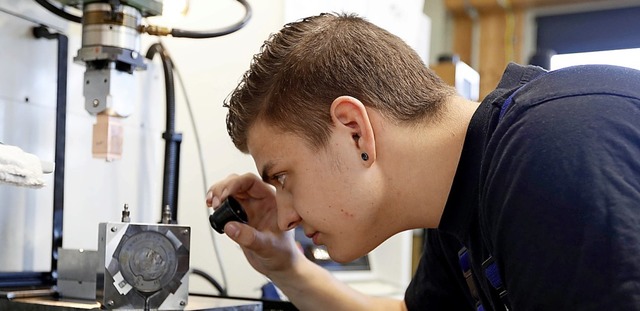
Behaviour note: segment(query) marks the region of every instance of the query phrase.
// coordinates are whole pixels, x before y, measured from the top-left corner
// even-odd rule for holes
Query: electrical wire
[[[248,22],[251,18],[252,14],[252,9],[249,3],[245,0],[236,0],[245,7],[245,14],[243,18],[238,22],[229,26],[222,28],[214,30],[206,31],[193,31],[177,29],[172,29],[170,34],[174,37],[181,37],[198,39],[205,38],[210,38],[222,36],[232,33],[244,27]]]
[[[182,76],[176,65],[174,63],[173,69],[179,83],[188,110],[190,121],[193,131],[200,163],[202,180],[204,192],[202,193],[207,193],[207,184],[205,164],[200,137],[195,123],[195,119],[192,108]],[[226,296],[228,289],[228,283],[225,270],[219,250],[219,246],[212,227],[208,227],[211,239],[213,243],[215,255],[216,257],[223,281],[221,295],[224,292]],[[203,209],[206,214],[206,219],[209,219],[209,214],[208,209]]]
[[[218,291],[221,297],[222,296],[228,296],[227,292],[226,291],[215,279],[205,272],[201,270],[194,268],[190,270],[190,273],[196,275],[203,277],[205,279],[215,287]]]
[[[149,34],[156,35],[165,35],[169,34],[174,37],[189,38],[198,39],[220,37],[232,33],[241,29],[248,23],[252,16],[252,8],[246,0],[237,0],[245,9],[245,14],[241,20],[229,26],[213,30],[203,31],[197,31],[178,29],[172,29],[167,32],[162,31],[158,32],[153,31],[164,27],[148,26],[141,29]],[[77,23],[82,23],[82,16],[73,15],[63,9],[52,4],[47,0],[34,0],[40,5],[52,13],[67,20]]]
[[[80,16],[74,15],[68,12],[63,9],[56,6],[52,4],[47,0],[35,0],[36,2],[46,9],[52,13],[56,15],[72,22],[79,23],[83,22],[82,21],[82,16]]]

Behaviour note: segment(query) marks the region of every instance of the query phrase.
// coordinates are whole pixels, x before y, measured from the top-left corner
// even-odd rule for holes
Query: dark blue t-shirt
[[[439,228],[428,230],[423,258],[405,296],[409,310],[476,310],[475,302],[463,277],[458,260],[458,252],[463,245],[469,249],[474,281],[484,310],[504,310],[504,304],[486,278],[481,265],[490,255],[494,258],[507,291],[506,303],[514,310],[640,310],[640,71],[612,66],[578,66],[547,73],[536,67],[526,67],[510,64],[496,90],[485,99],[472,118],[465,141],[462,155]],[[501,115],[503,104],[511,96],[511,102]]]

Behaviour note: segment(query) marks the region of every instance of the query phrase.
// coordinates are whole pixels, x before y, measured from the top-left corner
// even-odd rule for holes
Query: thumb
[[[240,233],[240,229],[238,225],[234,222],[227,222],[229,223],[225,224],[223,231],[231,238],[235,241],[237,242],[236,240],[238,237]]]
[[[252,227],[248,225],[239,223],[239,222],[232,221],[227,223],[224,227],[224,231],[230,238],[241,246],[251,248],[256,241],[258,232]]]

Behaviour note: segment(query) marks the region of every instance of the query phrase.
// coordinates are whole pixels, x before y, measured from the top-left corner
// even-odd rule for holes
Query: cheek
[[[353,172],[349,172],[348,165],[342,164],[338,161],[319,156],[312,162],[307,164],[304,169],[298,172],[295,185],[294,196],[299,214],[308,221],[322,222],[335,228],[358,218],[358,204],[362,205],[361,198],[361,187],[351,179]],[[310,223],[314,225],[321,225],[318,223]]]
[[[320,188],[309,188],[312,190],[297,193],[294,197],[294,206],[301,217],[308,222],[313,222],[312,225],[319,225],[318,221],[328,224],[333,224],[341,220],[337,218],[343,218],[348,215],[351,215],[349,209],[343,206],[343,202],[336,194]]]
[[[314,190],[315,194],[315,202],[320,205],[325,214],[328,216],[330,221],[341,221],[353,219],[355,216],[354,204],[357,204],[357,197],[354,196],[352,191],[353,189],[352,185],[346,184],[337,180],[333,180],[328,182],[320,189]]]

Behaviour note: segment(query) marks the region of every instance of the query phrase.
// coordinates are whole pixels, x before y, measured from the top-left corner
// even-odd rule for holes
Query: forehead
[[[308,151],[307,147],[302,139],[291,133],[285,132],[274,126],[267,125],[265,122],[258,121],[249,128],[247,139],[247,144],[248,150],[255,162],[256,166],[261,174],[266,167],[272,167],[283,162],[289,162],[299,157],[303,153]]]
[[[256,121],[249,129],[247,133],[247,148],[250,154],[253,156],[269,151],[267,147],[274,145],[279,145],[288,139],[287,135],[276,127],[268,125],[262,121]]]

